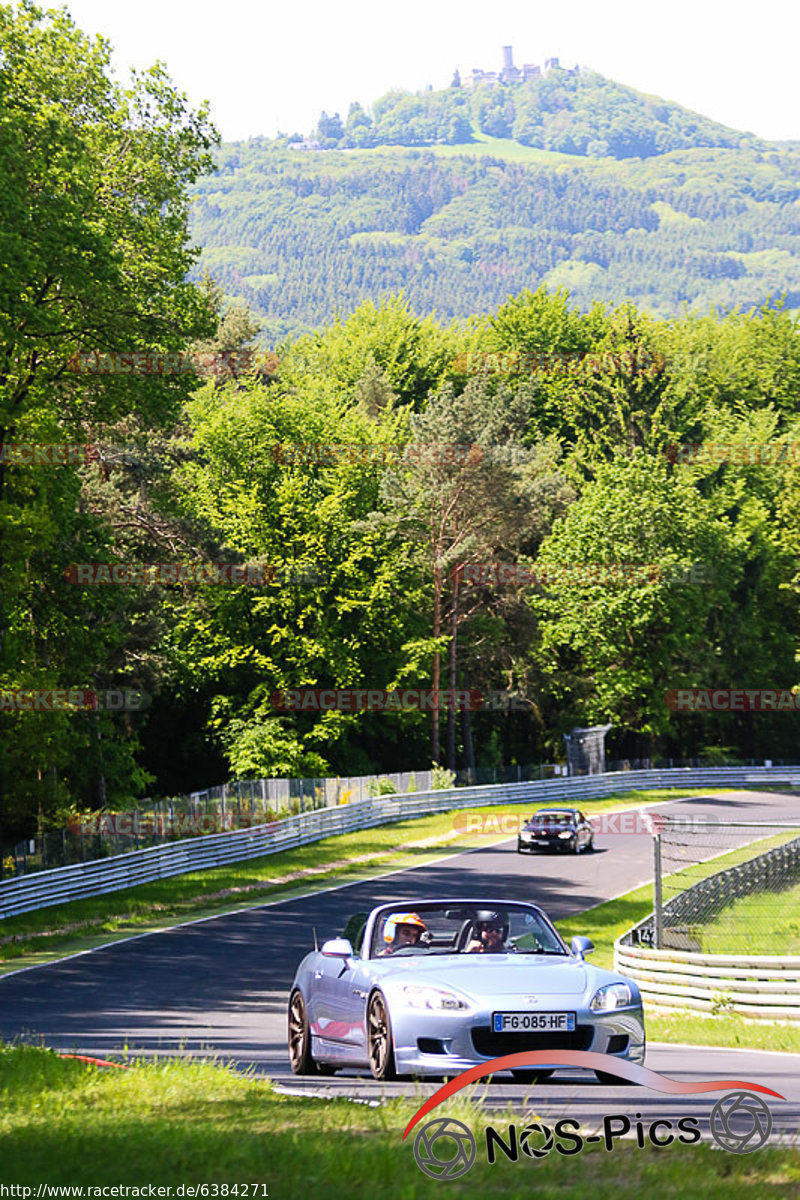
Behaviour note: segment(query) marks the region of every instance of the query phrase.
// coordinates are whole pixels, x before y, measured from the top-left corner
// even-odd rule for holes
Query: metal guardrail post
[[[654,895],[654,937],[656,949],[661,949],[663,945],[662,881],[661,844],[661,835],[657,832],[653,837],[654,869],[653,891]]]

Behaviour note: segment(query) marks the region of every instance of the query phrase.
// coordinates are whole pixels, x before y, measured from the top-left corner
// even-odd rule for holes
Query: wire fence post
[[[662,949],[663,935],[662,889],[661,844],[661,833],[656,833],[653,837],[654,869],[654,880],[653,884],[654,894],[654,936],[656,949]]]

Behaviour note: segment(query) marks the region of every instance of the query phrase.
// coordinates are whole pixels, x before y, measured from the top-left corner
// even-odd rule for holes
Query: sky
[[[71,0],[66,4],[77,25],[88,33],[101,33],[113,43],[115,71],[124,79],[130,66],[143,68],[160,58],[193,105],[209,99],[213,118],[225,140],[312,130],[322,109],[345,116],[353,99],[367,106],[394,86],[409,90],[447,87],[457,66],[463,75],[474,66],[493,71],[501,66],[501,46],[512,44],[516,65],[558,56],[563,67],[581,64],[646,93],[659,95],[725,124],[770,139],[800,139],[800,69],[800,2],[789,0],[679,0],[657,5],[651,0],[575,0],[545,5],[526,0],[405,0],[383,4],[370,0],[287,0],[280,4],[242,0]],[[43,0],[42,7],[56,7],[52,0]]]

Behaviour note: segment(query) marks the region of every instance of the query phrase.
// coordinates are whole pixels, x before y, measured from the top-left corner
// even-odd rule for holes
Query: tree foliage
[[[556,172],[496,161],[324,157],[325,167],[264,145],[224,148],[218,175],[196,182],[214,137],[203,113],[191,113],[159,67],[122,89],[109,79],[107,45],[79,34],[66,15],[1,8],[0,442],[95,445],[89,460],[34,468],[4,451],[0,460],[1,690],[136,687],[153,697],[147,713],[3,711],[1,833],[7,841],[76,807],[122,805],[146,791],[194,791],[228,776],[382,772],[424,766],[552,761],[572,725],[611,721],[616,753],[683,757],[725,744],[745,758],[794,756],[796,715],[673,713],[664,695],[681,687],[790,689],[799,682],[800,346],[797,321],[781,303],[761,303],[763,278],[730,268],[723,259],[781,269],[794,246],[795,157],[770,160],[758,149],[707,151],[707,188],[688,176],[697,148],[606,175],[604,166]],[[366,138],[398,120],[422,139],[470,113],[499,131],[522,120],[511,92],[482,90],[441,100],[388,95],[370,113],[351,105],[341,138]],[[400,689],[513,693],[520,703],[464,713],[286,708],[287,689]],[[243,350],[280,330],[269,372],[243,356],[241,369],[207,381],[179,371],[76,373],[74,354]],[[556,98],[565,110],[562,136],[613,137],[586,114],[584,77],[565,77],[537,90],[514,137],[554,137]],[[71,563],[171,563],[176,581],[80,588],[68,581]],[[701,276],[721,296],[759,294],[747,312],[658,314],[635,297],[683,298]],[[179,566],[246,566],[261,572],[247,583],[177,581]],[[205,280],[187,239],[187,207],[193,186],[209,275]],[[692,140],[706,135],[654,110],[650,127]],[[598,283],[614,267],[621,303]],[[694,455],[691,445],[729,449]]]

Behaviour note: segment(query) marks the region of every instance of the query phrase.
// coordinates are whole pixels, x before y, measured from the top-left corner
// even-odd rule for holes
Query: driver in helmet
[[[391,914],[384,926],[383,936],[387,946],[380,952],[379,956],[389,955],[407,947],[418,945],[423,934],[427,929],[425,923],[416,912]]]
[[[506,939],[508,935],[509,925],[507,913],[493,910],[477,910],[473,925],[474,937],[466,947],[466,953],[507,953]]]

